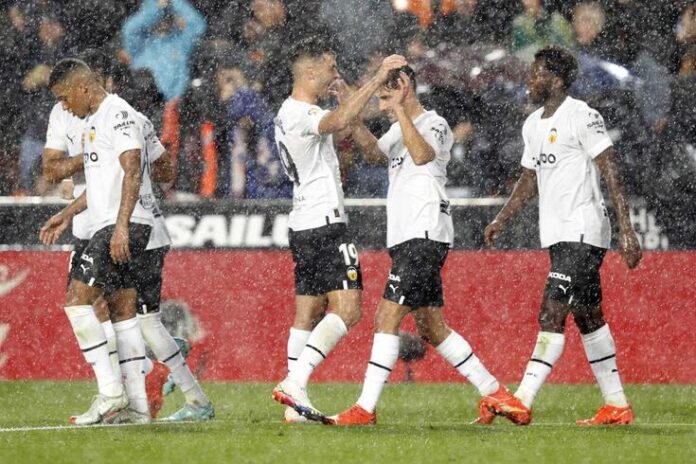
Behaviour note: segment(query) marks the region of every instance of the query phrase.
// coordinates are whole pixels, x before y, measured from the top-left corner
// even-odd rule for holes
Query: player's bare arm
[[[536,171],[524,168],[522,173],[514,187],[511,195],[496,217],[484,230],[484,240],[487,247],[494,248],[495,244],[495,240],[504,227],[507,221],[529,200],[533,198],[537,195],[537,188]]]
[[[407,65],[405,58],[399,55],[391,55],[383,60],[382,64],[375,76],[359,89],[350,96],[334,110],[326,114],[319,123],[318,130],[320,134],[328,134],[337,132],[348,127],[351,123],[360,113],[366,105],[372,96],[387,79],[390,70],[399,68]]]
[[[136,204],[139,198],[139,193],[141,182],[141,150],[136,149],[124,151],[119,157],[119,161],[124,172],[124,178],[122,184],[122,195],[114,231],[112,237],[110,244],[110,254],[115,263],[120,264],[126,263],[130,259],[129,238],[129,221]]]
[[[406,74],[401,71],[399,79],[398,87],[391,92],[389,103],[402,130],[404,145],[407,149],[415,165],[423,165],[435,159],[436,153],[434,149],[424,138],[417,129],[403,104],[406,97],[411,88],[411,84],[410,80]]]
[[[353,141],[358,148],[364,159],[367,163],[374,164],[385,164],[388,160],[387,156],[379,148],[377,139],[369,130],[361,120],[357,120],[351,127],[352,129],[351,133]]]
[[[62,151],[48,148],[44,148],[42,156],[42,169],[44,177],[50,182],[59,182],[64,179],[69,177],[78,172],[80,172],[84,170],[82,156],[66,157],[66,153]]]
[[[152,180],[159,183],[164,183],[173,181],[175,177],[175,170],[173,166],[169,152],[165,151],[161,156],[150,165],[151,170],[150,172]]]
[[[54,244],[69,225],[74,216],[87,209],[86,190],[76,199],[58,213],[47,220],[40,230],[39,235],[40,239],[44,245],[50,245]]]
[[[617,215],[619,227],[619,251],[630,270],[637,267],[642,257],[642,252],[637,238],[630,221],[629,206],[619,176],[617,167],[613,160],[615,153],[614,148],[608,148],[595,158],[595,162],[599,169],[602,176],[605,180]]]

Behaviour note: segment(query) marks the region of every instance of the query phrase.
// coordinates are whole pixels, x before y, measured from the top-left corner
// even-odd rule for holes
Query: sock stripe
[[[109,355],[110,356],[114,354],[117,354],[118,353],[117,350],[113,350],[115,351],[112,351],[108,353]]]
[[[106,340],[102,342],[95,345],[81,350],[84,354],[85,353],[103,346],[107,344],[107,342]]]
[[[298,357],[289,357],[289,355],[287,359],[291,361],[297,361],[298,359]]]
[[[474,354],[473,350],[464,360],[454,366],[455,370],[456,369],[466,363]]]
[[[592,364],[602,362],[616,357],[616,354],[613,354],[608,356],[594,360],[590,360],[589,363]]]
[[[549,367],[549,368],[553,368],[553,365],[550,363],[540,359],[536,358],[532,358],[531,357],[530,362],[535,362],[543,364]]]
[[[368,364],[372,365],[385,370],[388,372],[392,372],[392,369],[378,363],[371,361],[370,360]]]
[[[160,362],[165,363],[169,361],[181,353],[181,352],[182,351],[178,350],[170,356]]]
[[[143,356],[139,356],[141,357],[135,357],[122,360],[119,360],[119,364],[124,364],[130,362],[136,361],[143,360],[147,357]]]
[[[322,351],[315,347],[309,344],[307,344],[306,347],[311,349],[314,350],[321,355],[323,359],[326,359],[326,356]]]

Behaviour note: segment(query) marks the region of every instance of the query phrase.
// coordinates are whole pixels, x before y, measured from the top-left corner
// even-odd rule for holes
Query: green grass
[[[366,428],[334,428],[320,425],[288,426],[281,423],[282,408],[270,400],[271,384],[206,384],[205,388],[216,405],[217,416],[214,421],[202,424],[190,424],[0,432],[0,463],[187,463],[300,463],[320,462],[439,463],[443,462],[528,463],[558,462],[657,463],[696,462],[696,386],[660,385],[629,385],[627,391],[637,413],[636,423],[629,427],[583,429],[573,425],[576,419],[591,415],[602,402],[597,387],[590,385],[546,385],[538,397],[533,424],[528,427],[516,427],[499,418],[494,426],[478,427],[467,424],[475,416],[477,396],[471,387],[452,384],[423,385],[415,384],[396,384],[388,386],[380,404],[378,426]],[[80,412],[88,406],[95,387],[92,383],[0,382],[0,428],[54,425],[63,425],[69,413]],[[359,385],[325,384],[311,387],[315,405],[333,414],[350,405],[359,393]],[[167,399],[163,413],[171,413],[183,398],[176,393]]]

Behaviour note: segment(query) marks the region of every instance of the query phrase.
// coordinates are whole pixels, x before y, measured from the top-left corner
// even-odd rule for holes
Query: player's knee
[[[375,315],[374,333],[387,333],[397,335],[401,321],[400,315],[386,307],[380,305]]]

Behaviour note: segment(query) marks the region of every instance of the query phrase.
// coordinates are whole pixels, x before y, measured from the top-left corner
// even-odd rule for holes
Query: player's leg
[[[583,245],[578,252],[582,259],[582,269],[587,271],[579,276],[576,294],[576,303],[571,308],[575,322],[580,331],[585,352],[604,399],[604,404],[592,418],[578,421],[578,425],[595,425],[628,424],[633,422],[634,414],[625,396],[617,364],[615,343],[608,325],[605,321],[601,306],[602,296],[599,270],[606,250],[587,245]]]

